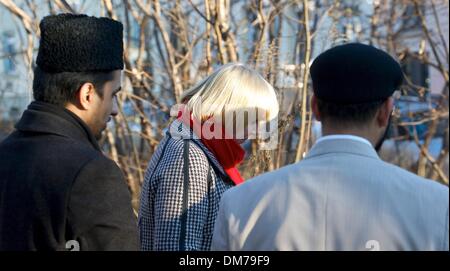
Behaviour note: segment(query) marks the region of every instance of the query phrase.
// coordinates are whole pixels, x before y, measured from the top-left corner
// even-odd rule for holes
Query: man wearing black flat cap
[[[83,15],[62,14],[46,17],[40,22],[41,39],[34,72],[33,89],[34,100],[24,112],[13,133],[0,143],[0,250],[138,250],[137,226],[131,205],[131,198],[121,170],[113,161],[104,156],[97,142],[111,117],[117,114],[116,94],[121,88],[121,73],[123,62],[122,24],[111,19],[90,17]]]
[[[222,198],[213,237],[212,249],[217,250],[449,250],[449,192],[448,187],[415,175],[398,167],[384,162],[378,157],[377,152],[386,134],[394,102],[393,95],[402,82],[402,72],[398,63],[388,54],[371,46],[354,43],[334,47],[318,56],[310,68],[314,93],[311,103],[316,119],[322,122],[322,134],[305,158],[300,162],[257,177],[225,192]]]

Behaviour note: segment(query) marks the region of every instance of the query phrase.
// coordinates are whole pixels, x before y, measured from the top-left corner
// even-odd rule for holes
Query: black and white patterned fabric
[[[141,244],[141,250],[152,250],[164,251],[173,250],[210,250],[214,225],[218,210],[221,197],[223,193],[234,185],[214,156],[192,132],[189,128],[176,119],[170,126],[166,136],[160,143],[151,160],[147,169],[141,195],[141,204],[139,212],[139,225]]]

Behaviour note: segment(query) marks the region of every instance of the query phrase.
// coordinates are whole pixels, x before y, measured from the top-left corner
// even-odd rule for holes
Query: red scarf
[[[201,137],[202,132],[201,131],[202,125],[193,125],[194,123],[198,124],[198,121],[193,119],[191,113],[189,119],[185,116],[189,114],[184,114],[183,115],[184,110],[180,110],[178,114],[178,119],[186,125],[193,129],[196,135],[200,137],[202,143],[214,154],[218,161],[221,165],[226,173],[235,184],[238,185],[244,181],[238,170],[236,166],[240,164],[244,159],[245,151],[234,139],[225,139],[224,128],[222,129],[223,139],[218,139],[214,138],[208,139]],[[214,130],[214,124],[210,126]]]

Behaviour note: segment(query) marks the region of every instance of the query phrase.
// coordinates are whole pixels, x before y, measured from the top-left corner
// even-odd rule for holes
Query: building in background
[[[20,27],[8,11],[0,7],[0,79],[0,120],[17,120],[20,116],[21,113],[30,100],[30,82],[31,82],[25,62],[24,55],[22,51],[21,44],[23,38],[18,30]]]

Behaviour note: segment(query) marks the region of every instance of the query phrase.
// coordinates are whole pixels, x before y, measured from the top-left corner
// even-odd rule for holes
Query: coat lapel
[[[184,124],[178,120],[174,120],[170,126],[169,127],[169,132],[172,138],[177,139],[190,139],[195,142],[195,144],[199,146],[207,156],[209,160],[213,163],[215,168],[219,170],[219,171],[223,176],[228,177],[223,168],[218,161],[212,152],[203,144],[198,136],[188,127]]]

